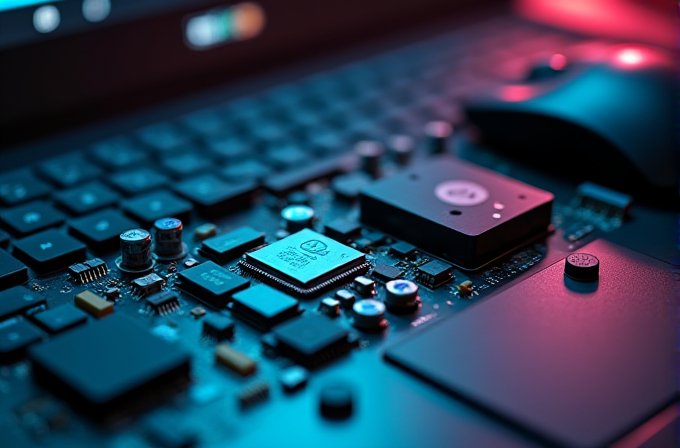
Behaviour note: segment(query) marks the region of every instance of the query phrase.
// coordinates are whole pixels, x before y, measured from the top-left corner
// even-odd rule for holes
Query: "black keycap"
[[[190,141],[191,135],[185,130],[176,125],[168,123],[158,123],[141,128],[138,132],[138,136],[140,141],[158,153],[167,153],[175,151],[180,147]]]
[[[189,221],[192,205],[191,203],[169,192],[163,191],[157,191],[138,196],[123,202],[122,207],[127,214],[147,227],[151,226],[155,220],[165,217],[174,217],[186,222]]]
[[[14,244],[14,250],[13,255],[41,274],[51,272],[68,266],[72,264],[86,259],[86,245],[70,236],[53,229],[50,229],[34,235],[18,240]]]
[[[54,195],[55,201],[63,208],[75,215],[80,215],[104,208],[108,206],[113,205],[118,201],[119,195],[98,181],[94,181],[87,184],[77,187],[59,192]]]
[[[235,184],[227,183],[215,176],[210,174],[206,174],[181,182],[175,186],[175,190],[184,197],[190,200],[195,204],[198,211],[203,214],[209,216],[223,215],[228,213],[248,206],[252,204],[253,196],[257,188],[257,184],[251,181]]]
[[[25,236],[47,228],[60,225],[65,220],[65,215],[48,203],[44,201],[37,201],[26,204],[20,205],[10,209],[0,212],[0,221],[13,233],[18,236]]]
[[[114,251],[119,249],[119,236],[126,230],[138,227],[138,223],[130,219],[118,210],[110,209],[106,209],[86,216],[68,221],[69,233],[85,243],[93,251],[101,253]]]
[[[93,145],[91,153],[92,159],[98,164],[104,168],[110,170],[121,170],[138,166],[148,160],[148,154],[128,137],[120,136],[114,138],[99,142]]]
[[[4,231],[0,230],[0,248],[7,248],[9,244],[10,238],[9,234]]]
[[[311,182],[325,178],[330,178],[336,175],[347,171],[353,167],[356,162],[354,156],[350,155],[345,157],[335,157],[323,160],[316,160],[308,165],[292,169],[285,172],[272,175],[267,177],[263,184],[265,188],[274,194],[279,196],[283,196],[293,191],[303,189],[304,186]]]
[[[46,196],[50,191],[52,187],[46,183],[40,180],[26,170],[21,170],[0,174],[0,204],[9,206],[40,198]]]
[[[31,290],[23,286],[16,286],[7,290],[0,292],[0,321],[19,315],[29,315],[42,310],[46,309],[46,299],[40,293]]]
[[[113,186],[124,194],[130,196],[136,195],[154,190],[164,186],[169,182],[169,178],[161,174],[156,171],[149,168],[140,168],[135,170],[118,173],[110,176],[109,181]]]
[[[38,173],[54,184],[62,188],[78,185],[86,181],[98,178],[102,174],[102,170],[96,166],[86,161],[81,154],[70,154],[51,159],[38,165]]]
[[[213,164],[212,159],[199,153],[200,150],[196,147],[190,147],[190,152],[164,157],[161,163],[164,172],[175,178],[184,178],[211,170]]]
[[[70,304],[64,304],[37,314],[32,316],[33,320],[42,328],[48,332],[53,334],[61,332],[85,323],[87,320],[87,314],[79,309]]]
[[[220,171],[220,174],[229,182],[259,181],[267,177],[272,171],[272,169],[263,163],[255,160],[246,160],[246,161],[229,165]]]
[[[212,155],[225,162],[237,162],[246,159],[254,150],[254,144],[249,140],[239,136],[235,136],[230,130],[213,134],[205,138],[205,145]]]
[[[0,250],[0,290],[6,289],[12,286],[18,285],[28,280],[27,269],[25,265],[14,258],[3,250]]]
[[[34,325],[27,321],[22,317],[17,317],[0,323],[0,364],[9,364],[21,360],[25,355],[28,346],[39,341],[44,337],[44,333]]]
[[[284,146],[281,146],[267,151],[268,161],[275,167],[282,170],[299,167],[310,162],[313,157],[309,154],[295,146],[291,145]]]
[[[185,127],[198,134],[208,134],[219,130],[225,126],[225,122],[216,109],[202,109],[204,110],[195,111],[180,118],[180,121]]]

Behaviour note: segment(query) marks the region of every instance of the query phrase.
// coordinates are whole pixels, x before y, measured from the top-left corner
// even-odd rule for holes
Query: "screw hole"
[[[522,194],[521,194],[517,197],[522,200],[526,199],[526,196]]]
[[[413,181],[417,181],[419,178],[420,177],[416,174],[410,174],[409,177],[409,179]]]
[[[458,210],[451,210],[449,213],[452,215],[457,216],[462,214],[462,212]]]

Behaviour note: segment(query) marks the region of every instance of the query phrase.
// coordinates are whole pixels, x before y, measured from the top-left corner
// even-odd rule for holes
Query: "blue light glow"
[[[43,4],[48,3],[56,3],[62,0],[0,0],[0,12],[15,9],[31,6]]]

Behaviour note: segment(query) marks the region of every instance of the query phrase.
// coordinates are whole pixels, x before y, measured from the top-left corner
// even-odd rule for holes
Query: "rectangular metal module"
[[[448,260],[462,269],[475,270],[537,237],[547,234],[551,228],[551,219],[553,198],[552,194],[490,170],[449,156],[439,156],[430,159],[398,174],[378,181],[363,189],[360,198],[361,221],[416,246]]]
[[[370,266],[364,254],[310,229],[304,229],[296,233],[265,247],[246,254],[239,264],[244,271],[266,283],[300,296],[306,296],[322,292],[340,281],[348,281],[368,271]]]

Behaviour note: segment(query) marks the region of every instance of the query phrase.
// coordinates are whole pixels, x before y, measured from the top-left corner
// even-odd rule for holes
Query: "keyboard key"
[[[128,137],[120,136],[94,144],[91,153],[93,160],[98,164],[108,170],[120,170],[137,166],[148,160],[148,154]]]
[[[71,264],[82,261],[86,258],[86,245],[70,236],[53,229],[51,229],[19,240],[14,243],[14,250],[13,255],[41,274],[51,272],[68,266]]]
[[[98,181],[94,181],[85,185],[62,191],[55,194],[54,199],[60,206],[75,215],[80,215],[94,211],[114,204],[119,200],[119,195]]]
[[[183,178],[208,171],[213,167],[213,162],[210,158],[199,154],[199,148],[191,147],[189,152],[179,154],[171,156],[164,157],[161,163],[164,172],[167,172],[171,177],[178,178]]]
[[[0,250],[0,290],[24,283],[28,280],[27,269],[25,265],[14,258],[3,250]],[[0,302],[0,308],[2,305]]]
[[[6,249],[9,245],[9,243],[10,239],[9,234],[4,231],[0,230],[0,248],[4,248]]]
[[[138,136],[142,143],[159,153],[167,153],[175,151],[181,146],[187,143],[191,140],[191,135],[180,127],[169,123],[158,123],[141,128],[138,132]]]
[[[47,304],[46,299],[40,293],[31,290],[23,286],[15,286],[0,293],[0,321],[13,317],[21,315],[29,315],[42,310],[46,308]]]
[[[38,173],[54,184],[62,188],[74,186],[90,180],[98,178],[102,175],[102,170],[96,166],[88,162],[79,154],[70,154],[51,159],[38,165]]]
[[[22,205],[0,212],[0,221],[13,233],[17,236],[25,236],[47,228],[60,225],[65,220],[65,215],[45,201],[37,201]]]
[[[88,247],[96,252],[100,253],[116,251],[120,248],[119,238],[120,234],[126,230],[138,227],[138,223],[130,219],[117,210],[111,209],[107,209],[79,218],[68,221],[69,233],[85,243]]]
[[[338,157],[317,161],[305,166],[269,176],[263,183],[264,188],[278,196],[284,196],[293,191],[302,189],[306,185],[311,182],[325,178],[329,178],[341,173],[345,172],[351,168],[354,158],[350,156]]]
[[[136,170],[122,172],[110,176],[109,181],[113,186],[124,194],[130,196],[136,195],[154,190],[164,186],[169,182],[169,178],[149,168],[140,168]]]
[[[70,329],[83,324],[87,322],[87,314],[79,309],[70,304],[64,304],[37,314],[32,316],[33,320],[43,329],[52,334],[55,334]]]
[[[275,168],[283,170],[300,166],[310,162],[313,157],[309,154],[305,152],[293,145],[287,145],[285,146],[281,146],[267,151],[267,161],[271,163]]]
[[[17,171],[0,174],[0,204],[9,206],[40,198],[46,196],[51,191],[52,187],[25,170]]]
[[[198,211],[207,216],[212,216],[223,215],[236,210],[244,208],[252,204],[254,194],[257,188],[257,184],[251,181],[235,184],[226,183],[214,175],[206,174],[181,182],[174,187],[177,193],[190,200],[195,204]]]
[[[190,214],[193,207],[191,203],[169,192],[163,191],[159,191],[141,195],[123,202],[122,207],[127,214],[141,223],[145,226],[150,227],[155,220],[165,217],[174,217],[186,222],[190,220]]]
[[[185,115],[180,118],[180,122],[187,128],[198,134],[208,134],[219,130],[224,127],[226,123],[215,109],[204,109]]]
[[[263,163],[255,160],[246,160],[246,161],[233,164],[228,166],[220,171],[220,174],[229,182],[259,181],[267,177],[272,171],[272,169]]]
[[[0,364],[7,364],[19,361],[25,356],[27,347],[32,344],[38,342],[43,339],[44,333],[34,325],[27,321],[22,317],[17,317],[0,323]]]

